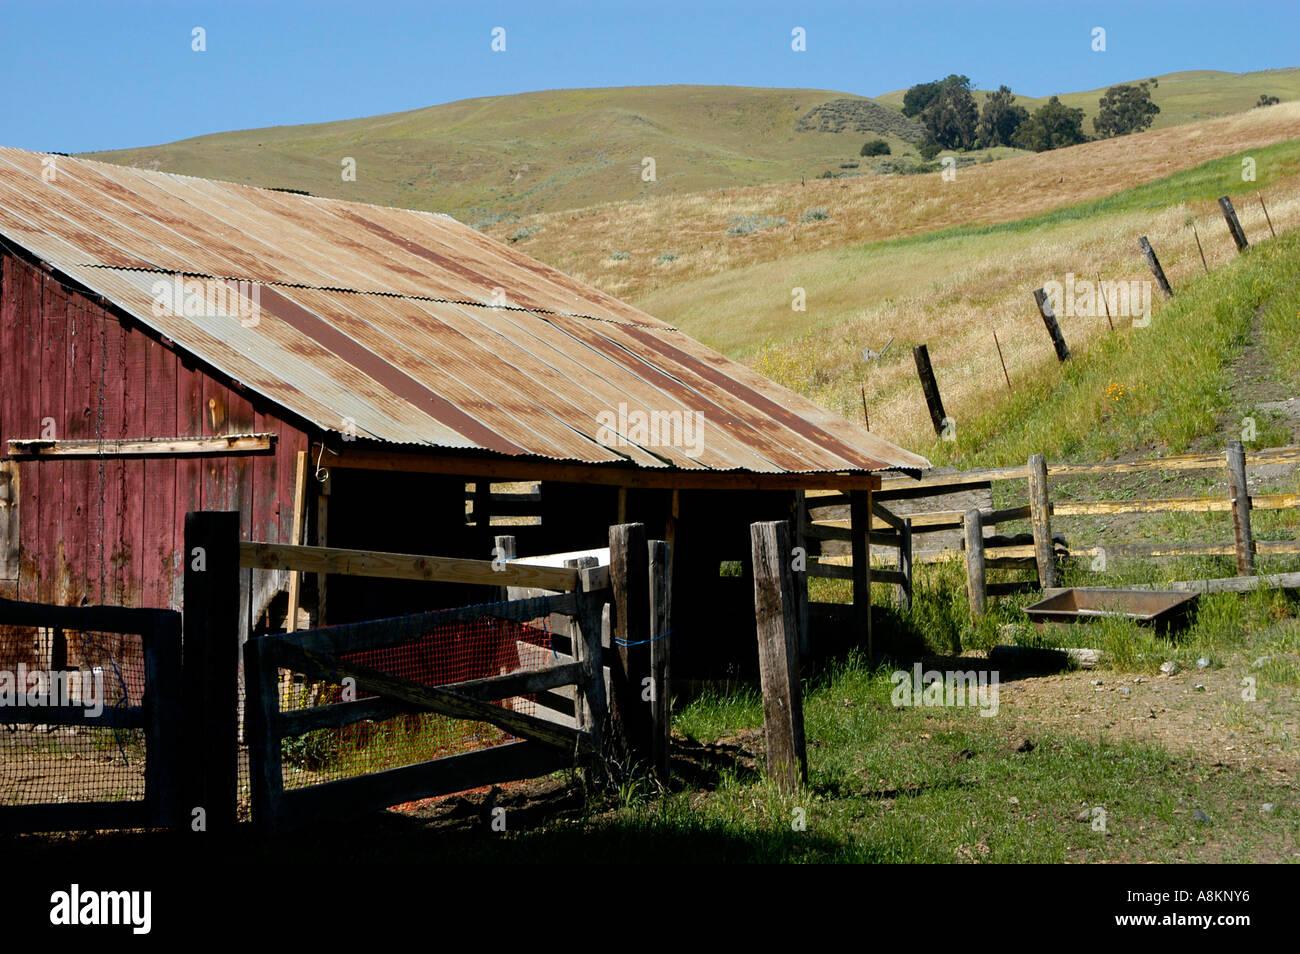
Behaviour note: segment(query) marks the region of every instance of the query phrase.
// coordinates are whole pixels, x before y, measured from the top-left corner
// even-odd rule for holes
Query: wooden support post
[[[866,638],[868,661],[874,662],[870,598],[870,548],[869,533],[871,522],[870,491],[850,491],[850,525],[853,585],[853,605],[854,635],[856,639]]]
[[[651,712],[653,727],[653,761],[655,770],[662,780],[669,778],[671,725],[670,670],[671,616],[671,550],[667,542],[654,540],[648,542],[650,606],[650,621]]]
[[[628,488],[625,486],[619,486],[617,496],[617,524],[620,525],[627,523],[627,492]]]
[[[243,647],[247,694],[246,707],[251,806],[253,824],[264,833],[272,832],[277,825],[283,789],[282,740],[277,724],[279,709],[278,668],[267,653],[268,642],[261,638],[250,638]]]
[[[1234,529],[1237,570],[1239,576],[1249,576],[1255,573],[1255,550],[1250,517],[1251,505],[1246,472],[1244,450],[1241,441],[1233,441],[1228,444],[1226,454]]]
[[[1173,291],[1166,277],[1162,267],[1155,253],[1146,236],[1142,236],[1139,240],[1139,248],[1151,271],[1161,292],[1167,297],[1173,297]]]
[[[328,547],[328,531],[329,501],[331,490],[331,478],[327,470],[324,479],[319,485],[317,500],[316,531],[316,546]],[[317,586],[317,618],[316,623],[318,627],[326,625],[327,582],[328,574],[319,572],[316,576]]]
[[[604,774],[602,759],[608,714],[602,643],[602,624],[605,596],[595,585],[592,570],[579,570],[579,587],[576,593],[578,630],[573,637],[572,646],[575,659],[584,665],[584,680],[575,697],[575,719],[579,729],[589,734],[596,759],[593,767],[597,777]]]
[[[913,348],[914,360],[934,429],[937,434],[942,435],[945,426],[946,416],[926,345],[922,344]]]
[[[292,518],[289,544],[294,545],[301,545],[303,541],[303,520],[305,512],[307,451],[299,451],[296,456],[296,464]],[[291,632],[297,629],[298,613],[300,598],[301,574],[297,571],[289,571],[288,609],[284,629]]]
[[[190,512],[185,516],[183,662],[187,811],[203,808],[208,833],[233,828],[237,813],[239,642],[239,556],[240,512]]]
[[[810,519],[808,514],[806,491],[800,490],[794,493],[795,518],[793,523],[795,534],[794,545],[802,555],[802,569],[795,569],[796,597],[798,601],[798,615],[801,657],[807,658],[811,652],[811,643],[809,630],[808,591],[808,576],[807,569]]]
[[[1198,252],[1202,261],[1204,272],[1208,275],[1208,265],[1205,258],[1202,245],[1199,239],[1199,234],[1194,222],[1193,225],[1194,236],[1198,248]]]
[[[788,792],[796,791],[807,779],[807,763],[803,719],[793,573],[790,560],[791,540],[789,524],[783,521],[751,524],[751,536],[758,646],[766,737],[767,771],[782,789]]]
[[[1266,206],[1262,197],[1262,193],[1256,193],[1262,209],[1265,215],[1267,223],[1269,227],[1271,236],[1276,239],[1276,234],[1271,222],[1271,218],[1268,213]]]
[[[516,538],[512,535],[496,535],[494,539],[493,559],[495,564],[496,560],[509,561],[517,558]],[[510,587],[502,586],[500,590],[499,599],[503,601],[508,600],[509,596],[508,591]]]
[[[1051,338],[1058,361],[1064,362],[1070,358],[1070,353],[1045,291],[1042,287],[1034,291],[1034,297],[1038,309]]]
[[[980,510],[970,509],[965,511],[963,520],[968,596],[972,624],[976,623],[984,614],[986,605],[986,583],[984,538]]]
[[[903,527],[899,531],[899,541],[897,565],[898,572],[902,575],[904,581],[897,585],[897,604],[900,611],[905,612],[910,612],[913,594],[913,548],[912,523],[910,518],[903,518]]]
[[[1232,237],[1239,253],[1244,251],[1250,246],[1239,222],[1232,203],[1230,197],[1224,196],[1218,199],[1219,206],[1227,224]]]
[[[1052,587],[1057,585],[1057,577],[1054,547],[1050,526],[1050,505],[1047,487],[1047,473],[1044,455],[1035,454],[1028,459],[1029,504],[1040,587]]]
[[[614,726],[631,764],[652,764],[654,748],[653,725],[649,691],[652,677],[650,659],[650,608],[648,550],[645,525],[634,523],[610,527],[610,564],[609,573],[613,599],[612,641],[616,659],[611,668],[611,707]]]
[[[474,483],[473,509],[474,525],[480,529],[489,527],[491,519],[491,482],[486,480],[479,480]]]

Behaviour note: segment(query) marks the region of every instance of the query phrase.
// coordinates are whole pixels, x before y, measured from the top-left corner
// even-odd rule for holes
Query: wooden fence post
[[[493,561],[500,559],[507,562],[517,557],[516,538],[512,535],[496,535],[494,539]],[[499,600],[504,601],[509,600],[509,587],[500,587]]]
[[[572,638],[572,647],[575,660],[584,664],[584,681],[575,695],[575,718],[578,728],[590,734],[596,759],[594,770],[601,777],[604,771],[602,759],[608,708],[604,675],[604,656],[602,644],[602,623],[605,600],[598,595],[593,579],[593,569],[579,569],[579,588],[576,592],[578,631]]]
[[[896,593],[898,609],[903,612],[909,612],[912,604],[913,590],[913,548],[912,523],[910,518],[903,518],[902,527],[898,530],[899,540],[897,567],[903,578],[903,582],[898,585]]]
[[[1173,292],[1154,250],[1145,235],[1139,238],[1139,247],[1161,291],[1168,297],[1173,297]]]
[[[246,734],[249,761],[250,795],[253,824],[264,833],[272,832],[278,824],[283,790],[282,741],[273,719],[279,710],[279,685],[278,668],[268,651],[270,643],[259,637],[248,639],[243,648],[246,679]]]
[[[1241,441],[1233,441],[1228,444],[1226,454],[1234,529],[1237,570],[1239,576],[1249,576],[1255,574],[1255,552],[1250,515],[1251,505],[1245,466],[1244,450]]]
[[[671,622],[671,549],[666,541],[649,541],[650,638],[651,698],[651,712],[653,727],[653,759],[656,772],[665,780],[669,777],[671,725],[670,670]]]
[[[1239,253],[1250,247],[1244,232],[1239,222],[1232,203],[1230,197],[1224,196],[1218,199],[1218,203]]]
[[[1028,460],[1029,503],[1040,586],[1044,588],[1057,586],[1054,544],[1050,527],[1050,506],[1047,488],[1047,473],[1044,455],[1034,454]]]
[[[330,474],[326,470],[324,478],[320,483],[317,494],[316,541],[318,546],[325,547],[329,546],[328,539],[329,503],[332,487]],[[326,626],[327,612],[327,592],[328,574],[320,573],[316,575],[317,587],[317,613],[316,626],[321,627]]]
[[[928,348],[924,343],[913,348],[914,360],[934,429],[936,433],[942,436],[945,424],[946,416],[928,353]]]
[[[985,550],[981,514],[978,509],[969,509],[964,512],[963,522],[967,578],[968,598],[972,623],[976,622],[984,615],[986,604]]]
[[[232,828],[237,820],[239,635],[240,585],[239,560],[240,512],[189,512],[185,518],[183,647],[182,651],[187,785],[187,810],[204,809],[207,832]]]
[[[870,583],[870,540],[871,514],[870,491],[853,490],[849,492],[850,504],[850,523],[853,595],[854,637],[859,639],[866,634],[868,660],[874,661],[872,634]]]
[[[654,748],[653,725],[649,694],[652,677],[650,657],[650,608],[648,550],[645,524],[634,523],[616,525],[610,528],[610,580],[613,593],[613,612],[611,640],[617,658],[611,669],[611,709],[614,726],[631,764],[652,764]]]
[[[1051,338],[1058,361],[1064,362],[1070,358],[1070,353],[1063,336],[1060,327],[1054,314],[1044,288],[1034,290],[1034,296],[1038,309]]]
[[[808,777],[802,706],[793,572],[791,568],[791,536],[788,522],[768,522],[751,524],[752,561],[754,570],[755,608],[766,739],[768,774],[787,792],[795,791]]]

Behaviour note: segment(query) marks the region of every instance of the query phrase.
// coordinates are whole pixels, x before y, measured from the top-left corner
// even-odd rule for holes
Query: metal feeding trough
[[[1163,632],[1182,628],[1188,624],[1189,615],[1197,603],[1198,594],[1189,592],[1090,588],[1067,588],[1025,608],[1025,613],[1036,623],[1072,623],[1107,617],[1132,619],[1142,625],[1149,625]]]

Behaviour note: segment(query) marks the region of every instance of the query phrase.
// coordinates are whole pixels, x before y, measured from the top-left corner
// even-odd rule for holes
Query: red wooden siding
[[[52,419],[55,438],[124,439],[207,436],[268,431],[277,435],[274,455],[191,458],[139,458],[21,461],[19,599],[68,604],[103,603],[132,606],[174,607],[179,597],[184,514],[195,509],[239,509],[243,538],[278,542],[289,540],[295,454],[307,447],[307,435],[279,418],[273,405],[257,404],[204,373],[184,357],[138,330],[129,329],[96,302],[62,287],[55,277],[24,261],[4,255],[0,283],[0,457],[7,456],[7,440],[42,438],[43,420]]]

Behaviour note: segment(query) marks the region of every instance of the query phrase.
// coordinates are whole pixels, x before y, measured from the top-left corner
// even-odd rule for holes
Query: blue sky
[[[605,0],[599,3],[386,2],[382,0],[317,3],[259,2],[4,2],[0,2],[1,145],[72,152],[162,143],[215,131],[342,119],[410,109],[470,97],[555,88],[693,83],[829,89],[873,95],[959,71],[986,89],[1004,83],[1029,96],[1079,90],[1176,70],[1201,69],[1244,71],[1300,65],[1300,3],[1259,0],[1229,3],[1107,2],[813,2],[681,3],[662,0]],[[806,52],[791,50],[792,28],[806,30]],[[1106,52],[1092,51],[1092,29],[1106,29]],[[492,29],[505,28],[506,51],[492,52]],[[193,28],[206,30],[206,52],[192,51]]]

